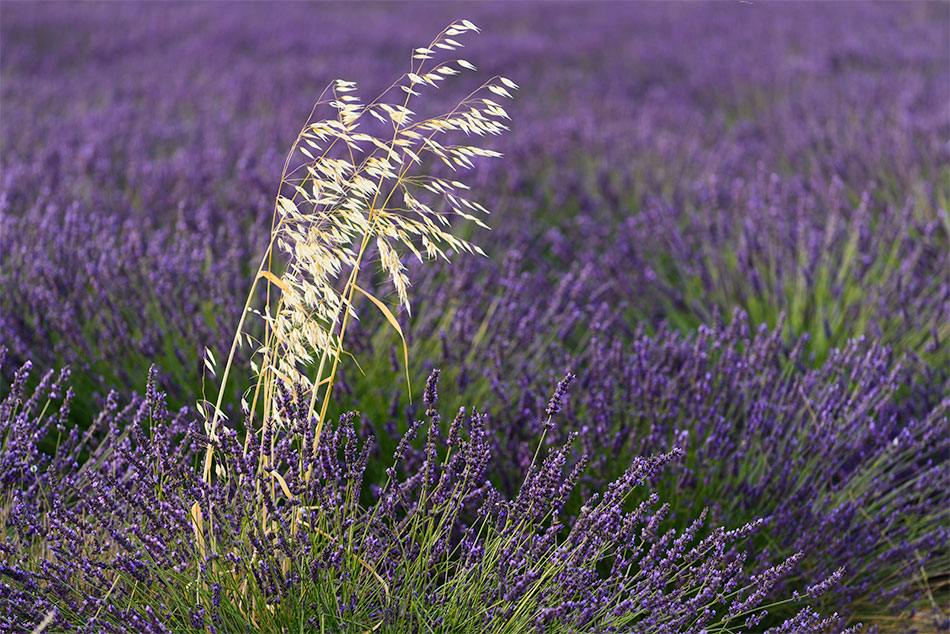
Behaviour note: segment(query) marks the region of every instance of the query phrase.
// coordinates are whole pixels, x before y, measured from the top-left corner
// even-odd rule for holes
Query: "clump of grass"
[[[454,173],[471,168],[475,157],[501,157],[500,153],[471,144],[459,144],[445,138],[461,131],[467,136],[499,135],[507,130],[508,113],[493,98],[511,98],[517,84],[498,75],[481,84],[449,110],[417,122],[409,106],[422,90],[436,88],[449,78],[477,68],[461,58],[435,60],[464,46],[457,39],[479,30],[472,22],[463,19],[444,28],[428,46],[413,50],[409,70],[366,105],[356,95],[356,82],[337,79],[324,90],[285,158],[275,203],[269,242],[250,289],[223,372],[216,402],[210,412],[201,407],[210,441],[218,441],[218,425],[224,417],[221,406],[237,348],[245,342],[255,350],[250,366],[258,380],[244,402],[249,432],[258,413],[263,427],[257,472],[269,473],[282,482],[298,478],[309,483],[314,470],[302,457],[281,475],[268,458],[266,443],[274,450],[274,427],[286,427],[277,404],[281,386],[290,386],[293,399],[307,422],[292,435],[300,449],[306,441],[317,452],[350,323],[357,318],[354,301],[362,294],[379,310],[402,337],[406,377],[409,381],[408,350],[399,323],[386,303],[365,289],[360,275],[374,250],[380,265],[395,288],[399,304],[409,311],[408,280],[402,260],[403,253],[448,259],[448,252],[485,253],[477,246],[453,234],[450,220],[456,216],[486,226],[475,214],[489,211],[462,193],[469,188]],[[264,341],[255,340],[245,329],[246,317],[254,312],[264,320]],[[202,480],[210,483],[215,444],[207,443]],[[267,280],[263,312],[252,308],[259,280]],[[198,501],[192,506],[192,526],[199,533],[204,520]],[[258,522],[268,525],[268,506],[260,506]],[[320,109],[331,108],[334,117],[315,121]],[[209,350],[205,363],[214,374],[216,361]],[[218,467],[218,477],[230,477],[227,465]],[[287,261],[275,262],[275,250],[284,253]],[[250,443],[250,433],[245,439],[245,455]]]
[[[374,250],[382,269],[395,287],[399,304],[409,311],[408,281],[401,252],[448,259],[448,251],[484,253],[478,246],[452,234],[450,218],[459,217],[486,226],[475,214],[489,211],[463,194],[468,187],[454,173],[474,167],[473,157],[501,157],[499,153],[476,145],[451,143],[445,137],[460,132],[468,136],[498,135],[507,130],[508,114],[494,98],[511,98],[517,84],[499,75],[481,84],[446,112],[416,122],[409,106],[425,89],[437,88],[448,78],[476,68],[461,58],[435,60],[464,46],[457,39],[479,29],[465,19],[443,29],[429,45],[412,51],[410,69],[368,104],[361,104],[354,81],[336,80],[323,91],[285,159],[274,207],[270,239],[253,282],[223,372],[216,402],[210,412],[204,411],[209,439],[217,439],[225,390],[237,348],[245,342],[256,350],[250,365],[258,380],[249,394],[247,425],[252,428],[259,413],[263,431],[261,443],[285,422],[276,406],[280,385],[291,385],[293,399],[305,408],[307,422],[313,419],[313,433],[307,439],[317,451],[342,356],[347,329],[356,318],[355,299],[364,295],[402,336],[406,377],[409,381],[408,350],[399,323],[386,303],[365,289],[361,275]],[[254,312],[264,320],[264,341],[255,340],[244,328],[247,315]],[[252,308],[259,280],[267,280],[263,312]],[[215,445],[208,443],[202,478],[210,482]],[[309,482],[312,472],[300,459],[295,476]],[[273,472],[263,448],[258,471]],[[331,108],[334,118],[314,120],[321,108]],[[196,531],[202,520],[197,502],[192,510]],[[286,262],[275,262],[275,250],[286,255]],[[209,351],[207,365],[214,373],[215,359]],[[452,171],[451,177],[433,165],[434,161]],[[266,524],[267,509],[262,506],[260,521]],[[296,439],[300,445],[306,439],[301,432]]]

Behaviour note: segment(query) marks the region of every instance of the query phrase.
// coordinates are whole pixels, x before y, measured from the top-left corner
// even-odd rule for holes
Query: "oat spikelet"
[[[517,84],[497,75],[476,88],[448,111],[416,122],[411,106],[423,92],[449,84],[456,75],[476,70],[473,64],[453,56],[464,37],[479,30],[473,23],[461,19],[445,29],[427,46],[413,50],[410,69],[377,98],[365,105],[356,97],[357,84],[339,79],[328,86],[294,144],[285,164],[276,202],[271,242],[256,279],[269,283],[264,313],[252,310],[250,297],[245,313],[256,312],[266,321],[266,337],[257,350],[253,368],[259,377],[251,411],[260,399],[263,421],[268,421],[277,380],[303,386],[312,415],[320,403],[317,435],[324,419],[349,321],[356,318],[353,302],[357,290],[371,298],[398,330],[398,323],[385,306],[356,284],[374,249],[382,271],[391,280],[399,305],[410,311],[409,288],[403,257],[446,258],[451,251],[484,254],[479,247],[451,233],[453,216],[485,226],[480,216],[489,210],[466,196],[462,173],[474,167],[476,159],[501,157],[499,153],[472,143],[507,131],[508,114],[499,102],[512,96]],[[284,270],[272,265],[274,247],[283,254]],[[212,435],[220,413],[220,397],[210,426]],[[332,111],[330,119],[314,120],[320,109]],[[241,342],[244,317],[234,342]],[[380,130],[371,134],[358,128]]]

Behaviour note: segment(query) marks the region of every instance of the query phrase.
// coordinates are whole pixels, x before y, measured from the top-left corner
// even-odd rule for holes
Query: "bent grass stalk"
[[[353,298],[356,291],[368,297],[400,334],[398,323],[386,305],[356,283],[370,243],[375,239],[383,269],[389,274],[401,304],[409,312],[408,283],[400,257],[390,239],[422,260],[417,240],[429,257],[446,257],[445,248],[485,254],[480,248],[451,234],[447,218],[454,215],[485,225],[468,211],[488,213],[486,208],[454,192],[468,188],[464,183],[427,174],[409,175],[414,165],[422,166],[421,154],[428,152],[454,170],[474,168],[470,157],[501,157],[499,153],[469,145],[441,145],[435,135],[458,131],[479,135],[504,133],[507,114],[499,104],[480,95],[487,91],[508,98],[517,85],[504,77],[493,77],[468,95],[449,112],[409,125],[413,112],[407,107],[419,86],[436,86],[447,77],[476,68],[462,58],[438,63],[434,69],[425,70],[426,61],[434,58],[437,49],[454,50],[463,45],[452,38],[479,29],[464,19],[445,28],[428,47],[414,49],[412,68],[367,106],[359,106],[354,83],[338,79],[325,90],[291,148],[284,165],[273,212],[271,238],[256,272],[231,346],[208,429],[212,437],[224,415],[221,409],[225,385],[243,336],[251,344],[254,339],[243,330],[261,278],[268,280],[264,313],[265,337],[263,346],[256,351],[262,363],[251,363],[258,377],[251,412],[262,396],[262,424],[267,426],[277,379],[304,385],[303,394],[310,393],[309,413],[316,413],[318,390],[324,387],[317,424],[317,442],[331,396],[350,317],[355,317]],[[385,140],[355,131],[366,113],[393,127],[392,137]],[[287,269],[279,278],[273,271],[273,255],[275,242],[290,257]],[[446,202],[449,209],[438,212],[409,189],[425,190]],[[383,97],[398,85],[406,94],[401,106],[385,103]],[[327,105],[337,110],[336,118],[310,123],[318,108]],[[319,149],[314,139],[331,142],[317,158],[303,144]],[[313,380],[305,373],[315,353],[319,354],[319,363]],[[297,150],[310,160],[288,172]],[[351,269],[341,292],[334,285],[346,266]],[[357,164],[356,156],[364,153],[358,143],[370,143],[376,147]],[[273,311],[270,284],[282,291]],[[345,145],[345,158],[333,158],[331,150]],[[303,168],[308,173],[297,184],[291,177]],[[205,459],[205,478],[210,477],[211,450]],[[390,206],[394,196],[401,193],[404,206]],[[296,191],[290,199],[281,194],[290,185]],[[300,211],[298,197],[310,210]],[[355,256],[347,250],[358,242]],[[333,100],[325,100],[327,91],[332,91]]]

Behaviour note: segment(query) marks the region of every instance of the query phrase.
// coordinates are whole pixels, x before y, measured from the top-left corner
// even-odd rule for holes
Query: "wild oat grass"
[[[356,317],[355,300],[364,295],[401,335],[401,329],[389,306],[361,286],[372,250],[395,288],[399,305],[411,311],[403,255],[447,258],[451,252],[485,253],[477,246],[453,234],[450,220],[455,216],[485,226],[479,215],[489,211],[462,193],[469,188],[456,173],[473,168],[475,159],[501,157],[499,152],[447,138],[463,133],[467,138],[499,135],[507,130],[508,112],[495,100],[509,98],[518,86],[506,77],[494,77],[479,85],[447,112],[415,122],[410,104],[425,90],[436,89],[461,73],[477,70],[470,62],[459,58],[442,59],[464,46],[459,40],[479,29],[464,19],[447,27],[427,46],[413,50],[409,70],[366,105],[356,96],[356,82],[336,80],[321,95],[285,160],[275,204],[270,241],[254,280],[225,365],[216,404],[209,414],[208,431],[213,438],[222,417],[221,403],[237,347],[247,344],[256,350],[251,366],[258,380],[250,394],[250,422],[258,411],[265,426],[277,413],[273,406],[278,381],[302,387],[295,397],[308,399],[308,412],[317,415],[314,443],[319,441],[342,355],[347,328]],[[264,342],[255,340],[243,327],[251,312],[265,321]],[[268,282],[263,312],[252,307],[259,280]],[[357,130],[369,120],[380,130],[374,134]],[[329,108],[334,117],[313,121],[318,111]],[[286,257],[283,268],[274,260],[275,249]],[[205,478],[209,477],[212,456],[210,449],[205,464]],[[408,379],[408,356],[403,340]]]
[[[213,408],[199,402],[209,439],[216,442],[223,415],[221,407],[237,348],[247,344],[254,352],[250,364],[257,381],[242,400],[250,429],[259,413],[264,432],[260,442],[275,438],[270,425],[285,426],[277,403],[282,385],[291,386],[294,403],[306,403],[306,420],[314,422],[313,434],[297,434],[301,448],[305,438],[317,449],[327,414],[350,323],[358,318],[354,302],[362,295],[378,309],[402,339],[407,385],[409,381],[408,346],[397,319],[385,301],[364,288],[365,271],[373,252],[396,292],[398,304],[410,313],[409,284],[402,258],[411,254],[421,261],[461,252],[484,254],[484,250],[452,232],[452,218],[460,218],[487,227],[478,216],[490,211],[463,193],[469,189],[458,172],[473,169],[478,158],[501,158],[501,153],[468,142],[468,138],[500,135],[508,130],[509,115],[497,100],[510,99],[519,86],[506,77],[495,76],[477,86],[450,110],[415,122],[414,99],[463,73],[478,70],[471,62],[451,55],[464,46],[459,40],[480,30],[470,21],[461,19],[444,28],[428,46],[413,49],[408,70],[368,104],[360,103],[355,82],[337,79],[323,91],[285,159],[275,202],[269,242],[252,284],[226,362]],[[291,500],[286,480],[292,476],[275,471],[263,446],[258,471],[269,474],[272,495],[279,489]],[[195,536],[204,555],[205,519],[196,501],[190,513]],[[264,321],[264,341],[256,340],[244,327],[250,313]],[[208,443],[202,479],[211,481],[214,444]],[[267,283],[263,311],[252,307],[261,279]],[[313,470],[300,458],[296,475],[309,482]],[[217,369],[214,354],[207,350],[205,363],[213,375]],[[268,507],[260,507],[261,526],[269,526]],[[324,109],[332,111],[332,118],[314,119]],[[231,475],[219,466],[218,477]],[[298,516],[290,520],[296,533]],[[458,142],[459,132],[467,142]]]

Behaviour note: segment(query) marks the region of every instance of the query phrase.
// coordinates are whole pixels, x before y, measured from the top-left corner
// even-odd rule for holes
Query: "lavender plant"
[[[816,369],[809,369],[806,341],[789,346],[783,340],[781,327],[752,329],[745,314],[686,337],[668,329],[652,336],[641,331],[630,340],[613,304],[590,307],[575,297],[591,280],[583,275],[565,283],[553,297],[526,307],[518,299],[537,279],[512,268],[502,282],[484,287],[505,289],[435,322],[446,329],[442,344],[425,349],[430,364],[452,369],[444,374],[457,388],[495,405],[485,408],[500,461],[494,474],[500,488],[510,492],[520,484],[519,472],[532,460],[532,438],[541,431],[536,419],[547,405],[543,395],[555,381],[551,368],[572,367],[579,377],[564,415],[569,422],[554,442],[563,441],[566,430],[577,430],[590,462],[584,484],[597,491],[632,456],[665,451],[675,444],[684,448],[687,458],[654,484],[673,504],[674,516],[689,518],[708,505],[715,524],[726,524],[768,517],[767,530],[754,540],[772,555],[804,551],[795,586],[811,585],[840,567],[845,571],[842,583],[829,594],[827,604],[863,620],[909,617],[916,608],[930,611],[944,604],[946,595],[947,493],[947,376],[911,358],[896,359],[892,350],[862,339],[853,341]],[[369,410],[390,419],[387,430],[402,422],[402,408],[384,400]],[[367,394],[371,388],[351,373],[343,379],[352,394]],[[534,320],[551,324],[548,338],[539,346]],[[448,305],[449,290],[435,299]]]
[[[0,405],[0,432],[5,439],[8,495],[3,507],[5,534],[0,607],[13,632],[27,632],[44,619],[48,626],[93,632],[170,632],[192,627],[220,633],[251,628],[273,631],[308,629],[345,632],[468,631],[507,632],[733,631],[740,622],[752,627],[766,613],[760,599],[796,565],[796,557],[749,577],[738,541],[759,529],[759,521],[730,531],[704,528],[704,513],[683,532],[659,528],[670,507],[660,504],[647,484],[683,453],[679,450],[636,461],[600,495],[590,497],[578,518],[563,516],[564,503],[582,476],[583,468],[565,468],[570,444],[553,449],[528,468],[519,495],[507,499],[484,478],[491,453],[482,414],[459,415],[446,427],[437,412],[435,372],[425,391],[426,416],[402,440],[382,487],[367,487],[362,480],[375,440],[361,435],[351,414],[326,429],[319,445],[295,443],[295,434],[314,435],[315,420],[284,386],[278,403],[286,427],[266,427],[261,443],[251,425],[247,450],[234,430],[223,429],[215,440],[205,434],[200,423],[169,414],[152,375],[145,396],[120,409],[117,396],[82,438],[74,428],[53,459],[36,454],[36,438],[64,418],[68,394],[55,415],[48,416],[51,400],[62,393],[65,376],[54,382],[48,374],[34,394],[25,394],[26,366]],[[777,631],[828,632],[838,621],[803,607]],[[201,478],[200,461],[206,443],[215,445],[227,474],[207,484]],[[426,434],[426,461],[419,467],[404,469],[405,446],[419,432]],[[560,394],[556,391],[543,426],[551,428]],[[196,498],[204,521],[195,523],[187,508]],[[302,460],[311,478],[297,477],[296,467]],[[258,469],[262,456],[275,470]],[[364,507],[359,500],[369,493],[373,501]],[[269,509],[262,524],[259,508]]]

